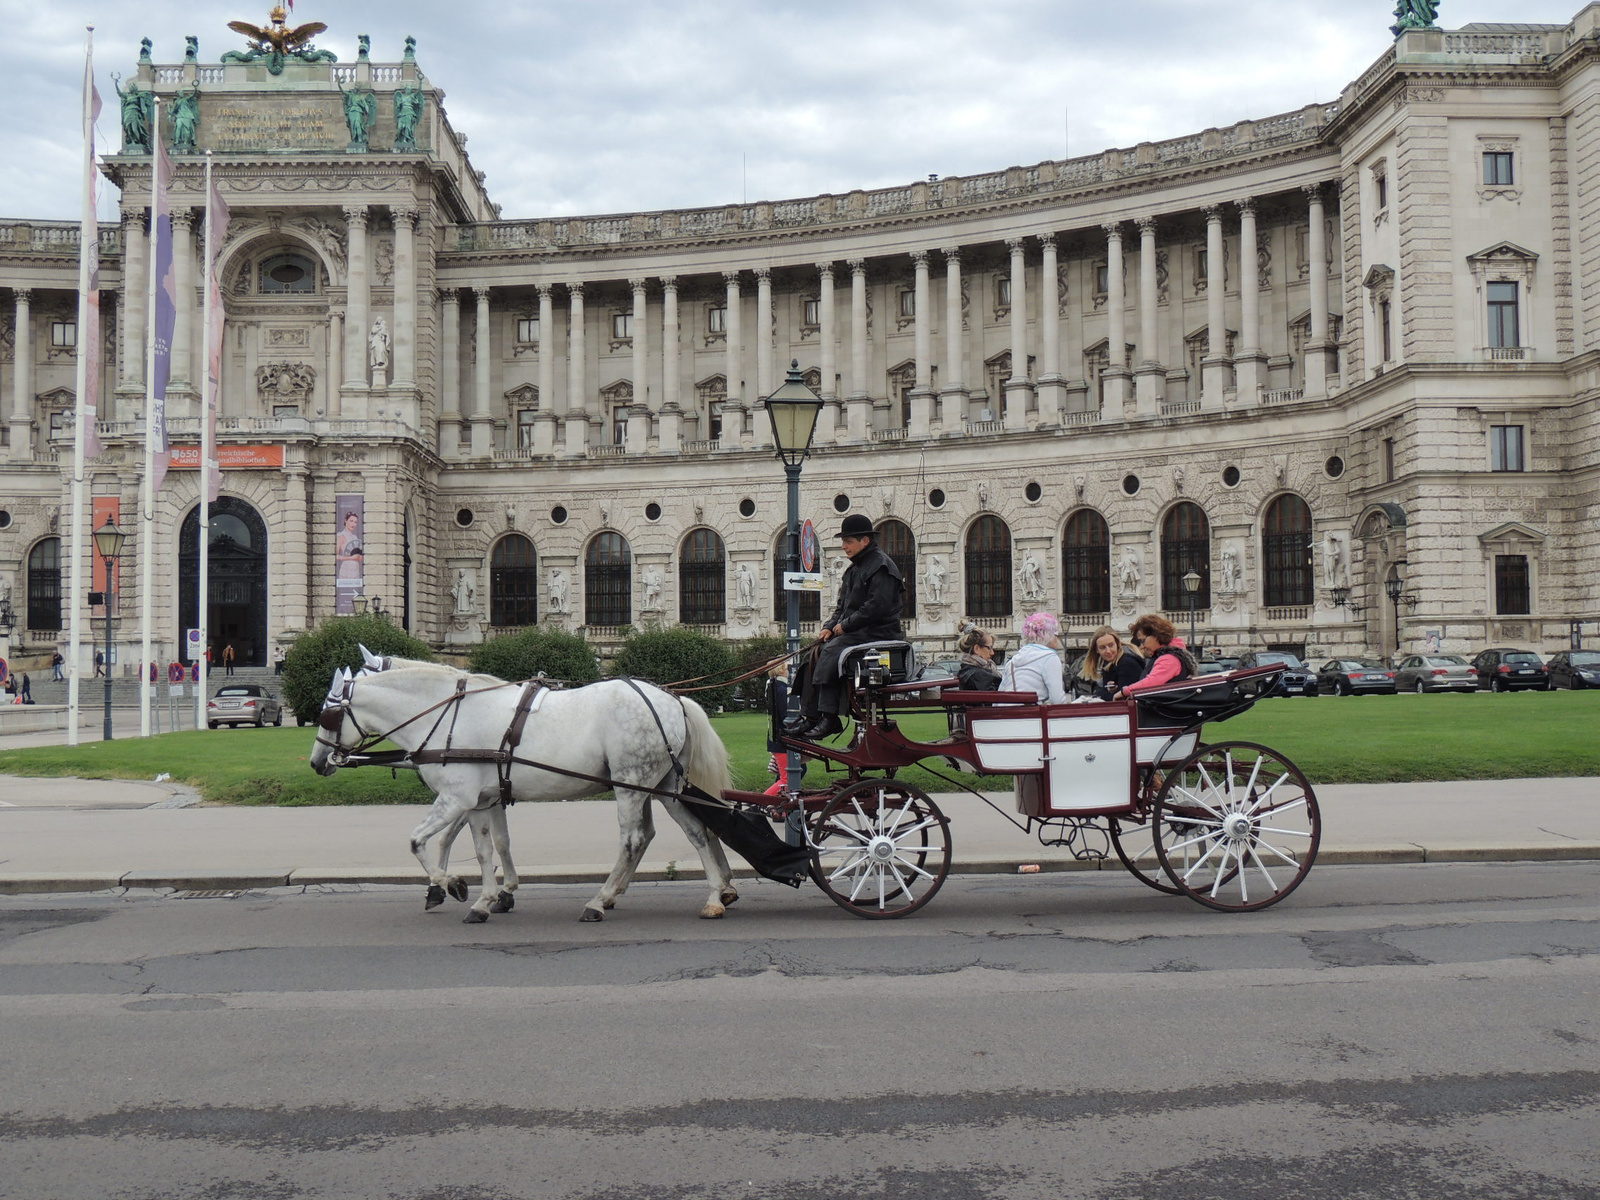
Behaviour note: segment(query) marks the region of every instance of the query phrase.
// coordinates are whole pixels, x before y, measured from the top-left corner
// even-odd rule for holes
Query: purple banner
[[[355,612],[354,598],[364,594],[364,557],[365,551],[364,496],[360,494],[336,494],[335,579],[335,614],[350,614]]]
[[[159,105],[155,128],[151,133],[155,143],[152,186],[153,200],[151,262],[156,284],[152,331],[154,349],[150,396],[152,408],[149,434],[154,455],[153,490],[160,491],[170,459],[165,418],[166,395],[171,365],[171,347],[176,315],[176,287],[169,191],[171,175],[171,162],[159,131]]]

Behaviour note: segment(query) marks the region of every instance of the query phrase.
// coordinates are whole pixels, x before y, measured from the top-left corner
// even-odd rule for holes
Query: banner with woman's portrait
[[[364,496],[360,494],[336,495],[335,578],[336,614],[352,614],[355,610],[354,599],[364,593],[364,557],[365,551]]]

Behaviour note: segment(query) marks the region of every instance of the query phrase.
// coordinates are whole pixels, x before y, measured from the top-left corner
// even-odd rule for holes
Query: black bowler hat
[[[870,518],[861,514],[852,514],[844,518],[839,533],[839,538],[852,537],[872,536],[875,532]]]

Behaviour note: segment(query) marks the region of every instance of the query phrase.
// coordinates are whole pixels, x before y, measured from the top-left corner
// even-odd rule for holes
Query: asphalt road
[[[1320,867],[1296,895],[1267,913],[1231,917],[1158,895],[1115,873],[953,879],[925,912],[901,922],[862,922],[816,893],[755,884],[723,922],[697,921],[698,884],[638,885],[602,925],[575,922],[590,886],[526,889],[513,915],[464,927],[458,904],[424,915],[418,889],[374,888],[186,900],[149,894],[0,897],[0,1195],[73,1200],[276,1200],[369,1197],[427,1200],[741,1198],[1344,1200],[1369,1197],[1594,1200],[1600,1169],[1600,863]]]

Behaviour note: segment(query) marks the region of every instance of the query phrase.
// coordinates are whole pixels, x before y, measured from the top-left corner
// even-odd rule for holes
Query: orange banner
[[[281,469],[284,464],[284,448],[280,445],[230,445],[217,446],[218,459],[221,469]],[[175,446],[171,448],[170,470],[198,469],[200,464],[200,448],[196,446]]]
[[[92,499],[91,549],[94,550],[92,538],[93,530],[98,529],[110,518],[120,526],[120,496],[99,496]],[[106,561],[95,551],[93,555],[92,591],[106,591]],[[120,593],[120,576],[121,560],[117,559],[113,575],[114,583],[112,590]],[[95,606],[95,615],[104,615],[103,607]]]

